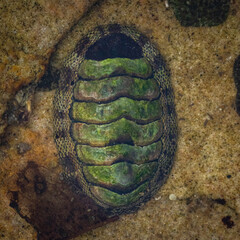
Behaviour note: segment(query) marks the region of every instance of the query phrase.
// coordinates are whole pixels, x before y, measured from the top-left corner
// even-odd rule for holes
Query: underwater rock
[[[205,26],[207,27],[216,26],[223,23],[227,19],[230,6],[230,1],[228,0],[173,0],[169,0],[169,4],[173,9],[176,17],[182,26],[191,26],[198,27]]]

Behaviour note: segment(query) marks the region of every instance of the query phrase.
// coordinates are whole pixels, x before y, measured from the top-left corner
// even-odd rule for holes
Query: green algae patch
[[[150,64],[143,58],[138,59],[118,58],[110,58],[101,61],[91,60],[84,60],[81,64],[78,71],[79,76],[84,79],[90,79],[95,80],[107,77],[114,76],[125,75],[134,76],[142,78],[149,78],[152,74],[152,69]]]
[[[86,164],[99,165],[110,165],[117,161],[121,160],[125,160],[137,164],[141,164],[158,159],[159,156],[162,150],[162,145],[161,140],[157,142],[152,144],[144,147],[138,146],[133,146],[125,144],[119,144],[111,146],[103,147],[92,147],[88,145],[77,145],[76,147],[77,155],[80,160]]]
[[[71,135],[78,143],[83,144],[87,144],[92,146],[103,147],[109,145],[124,143],[129,143],[132,145],[145,146],[150,144],[158,140],[162,134],[163,130],[163,125],[161,121],[155,121],[151,123],[143,125],[140,125],[132,121],[123,118],[115,122],[108,124],[100,125],[80,123],[73,123],[71,129]]]
[[[159,88],[158,84],[154,78],[147,79],[135,78],[127,76],[117,76],[119,77],[106,78],[101,80],[89,81],[78,81],[74,89],[74,97],[76,100],[85,101],[101,102],[106,101],[115,100],[120,97],[127,97],[139,100],[152,100],[158,98],[159,94]]]
[[[111,189],[118,191],[124,192],[135,189],[139,185],[154,175],[157,168],[157,162],[153,162],[139,165],[126,162],[121,162],[108,166],[84,166],[83,168],[84,174],[88,182]]]
[[[141,100],[143,101],[137,101],[129,98],[120,98],[112,102],[104,104],[100,104],[89,102],[74,102],[72,107],[71,116],[75,121],[79,121],[87,123],[95,123],[102,124],[109,123],[124,117],[128,119],[133,120],[139,123],[145,123],[159,119],[160,119],[163,111],[159,100],[149,101]]]
[[[91,187],[91,190],[92,192],[95,196],[96,197],[102,201],[113,207],[127,206],[128,205],[135,202],[141,198],[148,189],[148,187],[149,183],[147,182],[138,187],[137,189],[129,193],[125,194],[119,194],[115,192],[109,190],[105,188],[96,186]]]

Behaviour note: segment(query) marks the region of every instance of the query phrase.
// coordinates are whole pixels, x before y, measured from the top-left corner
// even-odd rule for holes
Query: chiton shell
[[[163,59],[156,48],[149,42],[147,38],[133,28],[114,24],[115,25],[99,26],[82,39],[77,45],[73,53],[69,56],[60,72],[59,86],[54,99],[54,118],[55,140],[66,178],[77,188],[82,190],[99,205],[117,214],[134,211],[144,202],[150,199],[153,195],[165,181],[171,169],[176,149],[177,133],[176,117],[173,93],[170,81],[170,75]]]

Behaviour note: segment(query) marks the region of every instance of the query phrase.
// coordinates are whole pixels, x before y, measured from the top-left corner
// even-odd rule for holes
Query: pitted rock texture
[[[45,72],[51,54],[54,50],[54,47],[73,24],[82,17],[96,0],[72,1],[67,1],[63,0],[59,1],[54,0],[48,1],[42,0],[18,1],[14,2],[5,0],[1,2],[1,15],[0,20],[1,24],[0,33],[0,96],[0,135],[2,135],[8,123],[3,114],[8,108],[7,103],[23,85],[25,86],[32,82],[38,82]]]
[[[240,121],[235,107],[236,93],[236,88],[234,83],[233,70],[234,63],[239,54],[240,39],[239,35],[240,17],[240,1],[231,1],[228,17],[223,24],[213,27],[184,27],[180,25],[172,10],[165,1],[152,1],[144,0],[130,1],[124,0],[118,1],[106,0],[100,2],[78,23],[61,43],[51,62],[51,66],[57,69],[61,68],[62,59],[70,54],[79,40],[93,28],[97,25],[104,25],[117,22],[122,25],[133,25],[157,46],[171,70],[171,77],[176,99],[176,109],[178,117],[179,134],[177,157],[169,178],[155,197],[136,213],[123,216],[117,221],[101,227],[74,238],[74,240],[103,240],[111,238],[122,240],[151,239],[155,240],[164,239],[238,239],[240,230],[239,163]],[[16,191],[16,187],[12,185],[10,179],[26,167],[29,161],[33,161],[43,169],[47,168],[52,172],[60,174],[62,170],[58,164],[57,150],[53,141],[52,116],[52,102],[55,92],[37,92],[33,99],[33,109],[27,124],[10,127],[6,133],[6,137],[0,151],[0,216],[1,239],[37,239],[37,231],[10,206],[10,200],[7,194],[9,190]],[[23,154],[18,154],[18,147],[20,143],[26,143],[31,145],[31,149]]]

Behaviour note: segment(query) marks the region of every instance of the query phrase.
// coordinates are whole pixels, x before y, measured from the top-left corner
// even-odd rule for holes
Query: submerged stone
[[[183,26],[191,26],[198,27],[205,26],[207,27],[216,26],[223,23],[227,19],[229,11],[230,5],[230,0],[169,0],[169,3],[172,8],[177,19],[181,24]]]

